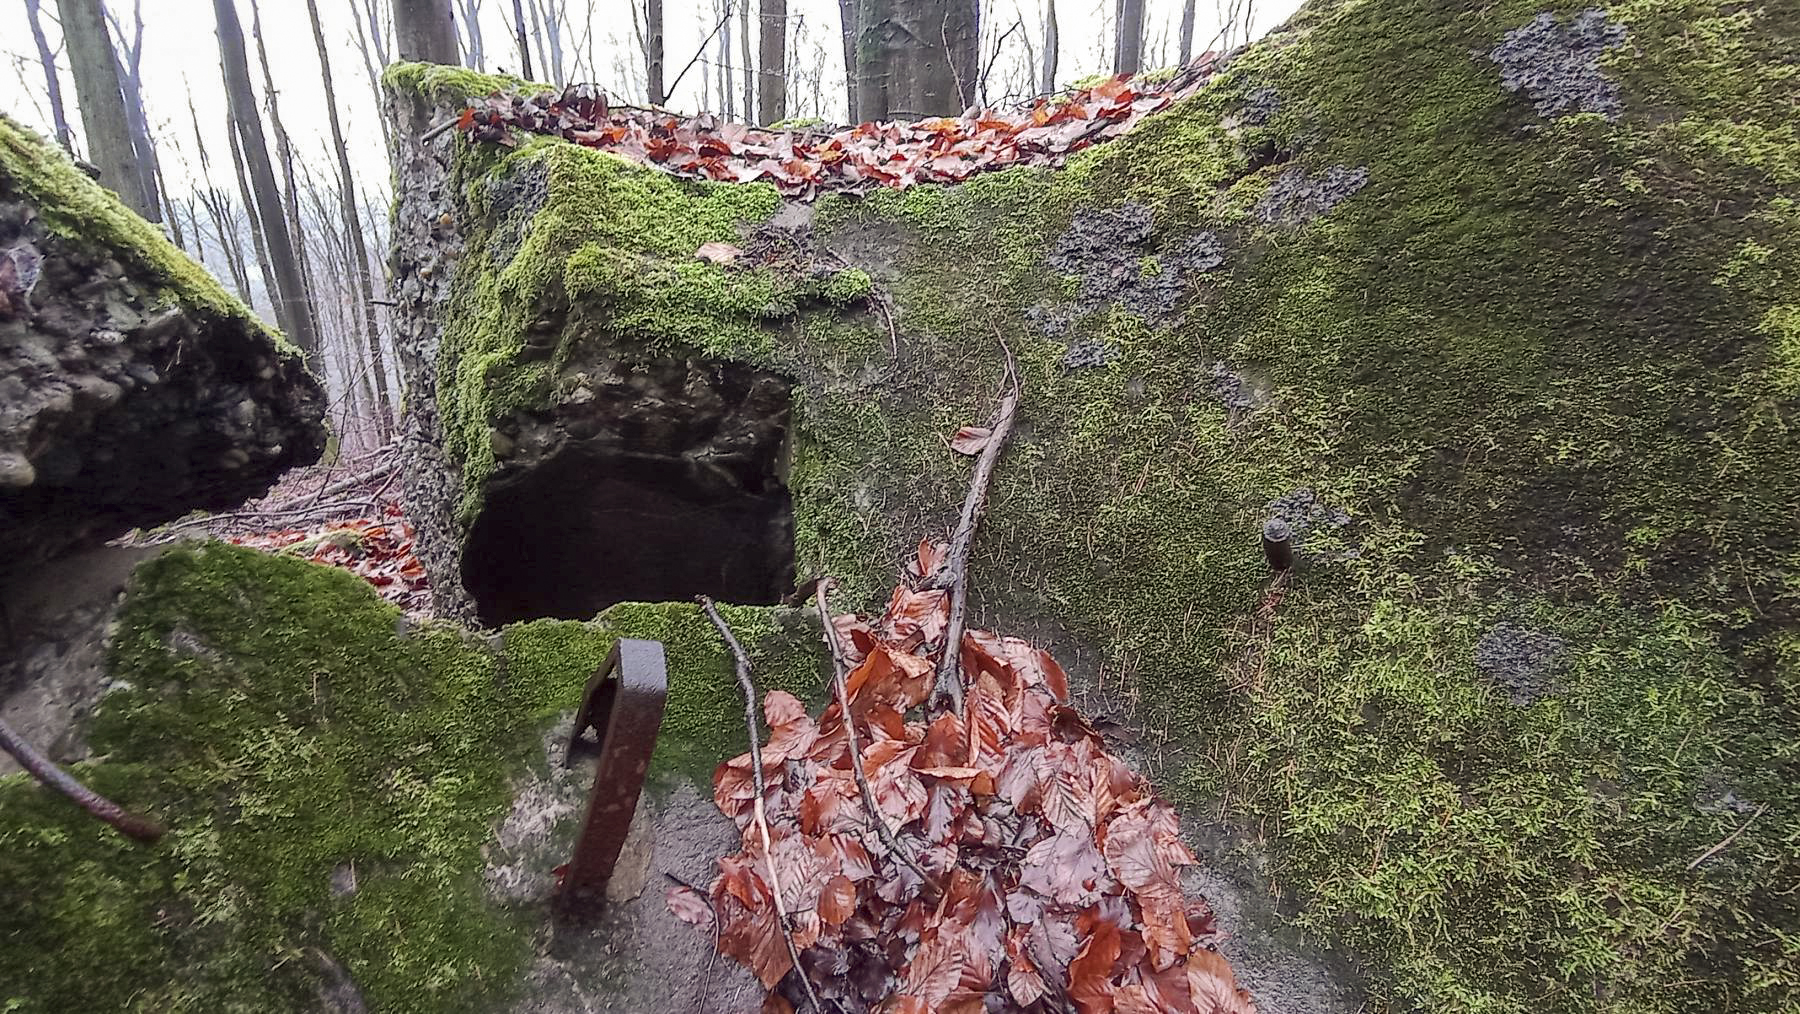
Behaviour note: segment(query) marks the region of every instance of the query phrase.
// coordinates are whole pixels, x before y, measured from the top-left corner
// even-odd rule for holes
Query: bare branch
[[[89,813],[127,836],[142,842],[153,843],[166,834],[166,829],[155,821],[131,812],[92,791],[70,776],[19,736],[9,725],[0,719],[0,748],[17,760],[22,767],[41,783],[63,794]]]
[[[1020,393],[1016,364],[1009,348],[1002,343],[1006,358],[1006,370],[990,435],[977,460],[957,530],[953,538],[947,562],[934,586],[951,590],[951,603],[944,652],[939,664],[933,705],[947,702],[959,716],[963,709],[962,675],[960,671],[960,644],[965,622],[969,558],[973,539],[986,498],[986,492],[994,468],[1011,428]]]
[[[796,974],[805,991],[813,1011],[822,1013],[823,1009],[803,966],[789,926],[778,867],[775,861],[764,804],[766,790],[756,708],[757,697],[751,674],[751,665],[744,650],[710,598],[703,595],[696,599],[729,648],[734,658],[736,677],[745,699],[745,720],[750,742],[754,792],[753,818],[758,830],[770,876],[770,886],[779,925]]]
[[[901,844],[878,807],[865,772],[854,718],[850,707],[843,654],[830,613],[827,596],[834,583],[829,577],[818,581],[815,591],[817,611],[821,621],[825,643],[832,663],[834,696],[846,731],[853,775],[869,819],[892,854],[929,888],[931,882],[925,871]]]

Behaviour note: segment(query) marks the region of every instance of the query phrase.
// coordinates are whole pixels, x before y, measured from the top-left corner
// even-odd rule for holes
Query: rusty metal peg
[[[598,910],[630,829],[660,729],[667,695],[666,661],[663,645],[656,641],[619,638],[603,664],[587,682],[564,759],[565,766],[573,766],[579,753],[598,752],[594,783],[571,858],[557,892],[557,903],[566,914],[591,913]],[[598,733],[597,747],[587,745],[583,737],[590,727]]]
[[[1294,541],[1292,528],[1288,522],[1280,519],[1270,519],[1264,523],[1262,534],[1262,547],[1267,561],[1271,569],[1277,572],[1284,572],[1292,569],[1295,563]]]

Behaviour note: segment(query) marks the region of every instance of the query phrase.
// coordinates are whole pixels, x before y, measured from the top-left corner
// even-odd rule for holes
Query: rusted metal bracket
[[[667,695],[666,661],[662,643],[648,640],[620,639],[586,685],[564,759],[565,766],[573,766],[579,754],[598,753],[593,790],[576,840],[574,854],[565,869],[555,900],[565,914],[591,913],[599,909],[629,831],[659,732]],[[597,742],[590,743],[585,737],[590,728],[597,732]]]

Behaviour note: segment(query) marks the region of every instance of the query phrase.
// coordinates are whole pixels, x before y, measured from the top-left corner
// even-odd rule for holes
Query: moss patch
[[[485,225],[469,237],[469,251],[459,270],[440,360],[438,396],[449,450],[463,468],[465,521],[480,502],[482,485],[495,467],[490,429],[511,413],[555,403],[557,380],[577,337],[605,333],[650,355],[696,347],[709,354],[766,361],[771,343],[760,321],[794,312],[794,286],[765,271],[731,272],[693,258],[702,243],[738,240],[741,225],[773,215],[779,199],[771,186],[689,185],[629,164],[612,155],[540,139],[498,159],[488,152],[465,151],[458,157],[457,190],[464,214]],[[498,209],[493,202],[512,182],[538,174],[544,176],[539,207]]]
[[[212,275],[177,249],[159,229],[124,206],[117,196],[76,168],[59,148],[9,118],[0,115],[0,185],[16,190],[35,207],[53,234],[71,243],[103,247],[130,270],[143,273],[151,289],[160,289],[164,300],[205,317],[244,322],[257,332],[268,335],[285,354],[297,358],[300,353],[275,330],[264,325],[239,300],[227,293]]]
[[[1608,8],[1629,39],[1603,59],[1625,106],[1616,123],[1591,115],[1544,120],[1527,96],[1507,93],[1487,52],[1539,13],[1537,4],[1315,3],[1194,98],[1055,172],[1009,170],[960,185],[821,200],[813,224],[826,246],[894,236],[893,264],[871,263],[899,318],[897,358],[880,323],[796,304],[798,318],[764,318],[723,273],[631,272],[664,236],[681,256],[702,238],[731,238],[712,195],[628,167],[587,173],[587,183],[683,208],[676,224],[587,254],[603,284],[575,289],[552,341],[668,349],[774,365],[798,378],[792,488],[799,568],[840,576],[849,602],[875,603],[919,534],[948,530],[970,466],[944,450],[939,437],[990,412],[1004,342],[1017,357],[1025,388],[1020,430],[995,480],[975,566],[982,621],[1058,635],[1104,702],[1130,710],[1159,743],[1163,783],[1260,832],[1261,856],[1303,928],[1369,957],[1377,1008],[1476,1011],[1775,1010],[1800,1002],[1792,899],[1800,873],[1796,637],[1800,614],[1792,281],[1800,251],[1793,210],[1797,18],[1786,9],[1647,0]],[[1071,300],[1043,258],[1079,210],[1146,205],[1156,226],[1142,266],[1203,229],[1223,240],[1225,263],[1195,284],[1179,326],[1159,330],[1118,306],[1074,317],[1066,334],[1048,334],[1027,311]],[[1474,668],[1475,645],[1498,622],[1534,625],[1564,638],[1570,652],[1548,698],[1520,710]],[[1355,518],[1306,536],[1310,564],[1291,588],[1271,588],[1256,542],[1272,502],[1300,488]],[[1252,211],[1283,173],[1325,178],[1337,166],[1368,183],[1314,221],[1267,224]],[[1724,855],[1690,872],[1688,863],[1749,815],[1701,804],[1719,784],[1766,810]],[[1261,126],[1239,123],[1250,93],[1278,93],[1280,111]],[[1078,341],[1108,349],[1105,366],[1065,370],[1062,357]],[[1225,378],[1267,393],[1253,413],[1234,408]],[[602,167],[603,155],[538,155]]]
[[[512,780],[533,762],[546,722],[573,707],[587,678],[618,636],[654,637],[668,644],[672,695],[655,765],[665,778],[706,779],[743,736],[736,686],[723,646],[693,607],[620,605],[595,624],[540,622],[508,629],[504,654],[446,625],[411,626],[363,582],[339,570],[223,545],[171,551],[140,569],[120,620],[111,673],[127,686],[108,696],[93,733],[94,748],[107,759],[79,770],[98,790],[167,821],[172,834],[152,849],[131,845],[20,775],[0,781],[0,891],[12,901],[0,915],[0,1010],[298,1011],[316,1006],[326,955],[350,974],[373,1009],[387,1011],[489,1011],[513,991],[542,911],[497,907],[482,891],[483,847],[509,805]],[[736,632],[765,665],[761,685],[802,691],[822,685],[816,636],[793,611],[726,607]]]
[[[397,62],[387,66],[382,75],[382,85],[389,90],[416,95],[429,101],[450,105],[457,105],[496,94],[531,94],[556,90],[550,84],[528,81],[510,74],[487,74],[461,67],[417,62]]]

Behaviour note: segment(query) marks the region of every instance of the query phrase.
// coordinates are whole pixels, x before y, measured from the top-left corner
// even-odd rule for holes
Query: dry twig
[[[712,946],[705,964],[696,997],[703,1002],[709,996],[714,966],[720,951],[719,943],[722,929],[722,918],[710,894],[665,870],[664,877],[679,887],[692,892],[707,901],[712,923]]]
[[[1689,863],[1686,869],[1691,871],[1729,846],[1751,826],[1768,808],[1768,804],[1764,803],[1740,826],[1728,836]]]
[[[85,810],[127,836],[146,843],[154,843],[166,833],[166,829],[155,821],[131,812],[92,791],[69,775],[20,737],[4,721],[0,721],[0,748],[16,759],[21,766],[41,783],[63,794]]]
[[[933,707],[947,703],[960,716],[963,710],[963,690],[960,666],[960,644],[965,624],[969,557],[976,528],[985,503],[988,484],[1012,425],[1020,394],[1020,386],[1013,354],[1002,342],[1007,367],[987,443],[981,449],[945,566],[932,585],[950,590],[951,600],[944,651],[939,664],[933,698]]]
[[[754,790],[753,819],[759,834],[769,872],[771,893],[779,925],[794,968],[813,1010],[822,1014],[823,1008],[801,963],[799,951],[794,942],[782,893],[779,869],[775,861],[764,804],[766,790],[756,708],[757,695],[751,677],[751,666],[746,653],[709,597],[702,595],[697,600],[708,618],[718,631],[734,657],[737,680],[745,698],[745,719],[749,737]]]
[[[864,808],[882,840],[896,858],[920,879],[928,891],[932,883],[924,870],[901,844],[883,816],[874,798],[863,764],[857,731],[848,698],[846,673],[836,629],[832,621],[827,600],[828,593],[833,584],[830,578],[820,580],[816,588],[816,605],[823,629],[823,634],[832,665],[834,694],[846,732],[854,779],[859,790]]]
[[[368,471],[325,485],[308,499],[308,504],[313,505],[324,499],[353,489],[379,478],[389,477],[399,469],[398,460],[391,460]]]
[[[174,523],[150,534],[143,544],[154,544],[169,541],[176,532],[192,528],[206,528],[222,522],[234,521],[272,522],[276,519],[287,519],[284,524],[293,525],[315,517],[322,518],[354,508],[372,512],[380,506],[373,501],[355,500],[344,500],[288,508],[274,509],[254,508],[206,515]]]

